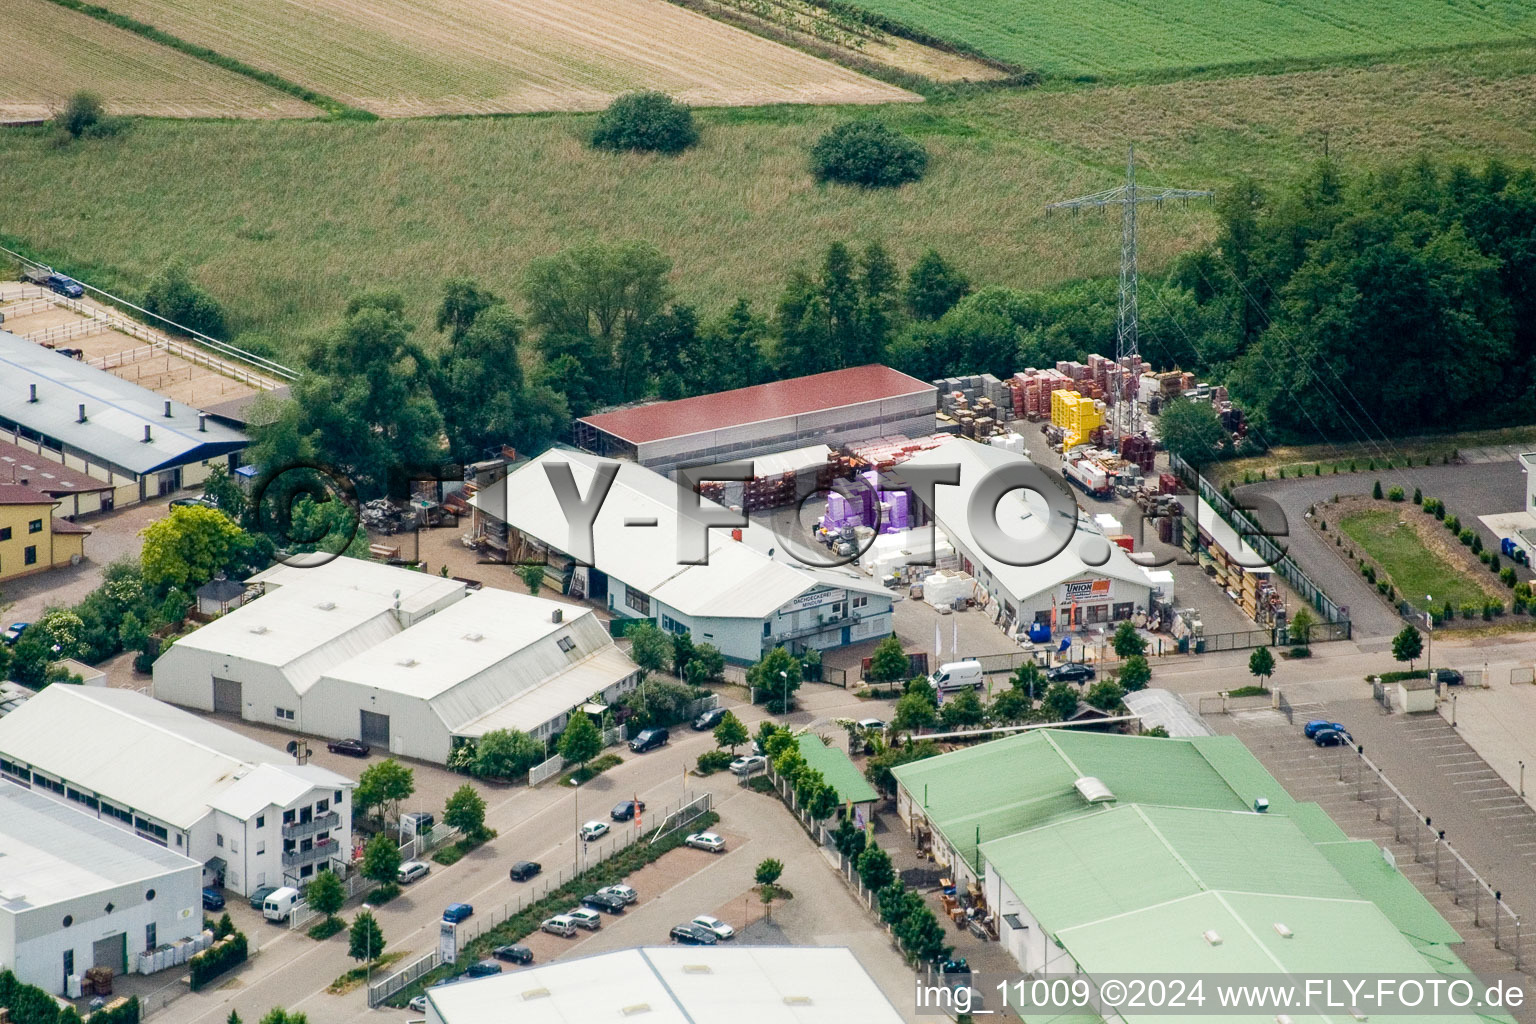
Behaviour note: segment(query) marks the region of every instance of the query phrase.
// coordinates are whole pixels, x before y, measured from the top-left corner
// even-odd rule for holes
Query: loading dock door
[[[120,933],[93,942],[93,966],[110,968],[118,975],[126,973],[126,933]]]
[[[360,739],[369,745],[381,747],[388,751],[390,739],[390,720],[388,715],[360,710]]]
[[[218,712],[228,713],[237,716],[241,715],[243,705],[242,694],[242,685],[240,681],[213,677],[213,711]]]

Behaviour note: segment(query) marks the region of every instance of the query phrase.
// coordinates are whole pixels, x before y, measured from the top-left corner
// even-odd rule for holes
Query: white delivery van
[[[267,921],[278,922],[287,920],[294,906],[301,899],[298,889],[291,887],[283,887],[275,890],[267,896],[263,904],[263,915]]]
[[[940,695],[967,689],[979,691],[985,687],[980,663],[974,659],[940,665],[939,670],[930,677],[930,681]]]

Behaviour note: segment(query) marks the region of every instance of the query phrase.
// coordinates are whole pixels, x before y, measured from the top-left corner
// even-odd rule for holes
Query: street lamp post
[[[788,694],[788,689],[787,670],[780,670],[779,674],[783,684],[783,706],[784,714],[787,720],[789,712],[787,692]]]
[[[1522,759],[1519,763],[1519,794],[1522,798],[1525,796],[1524,785],[1525,764]]]
[[[1428,641],[1426,648],[1426,663],[1427,677],[1435,686],[1437,697],[1440,689],[1435,676],[1432,664],[1433,610],[1433,597],[1426,593],[1426,607],[1425,618]]]
[[[365,938],[366,942],[365,951],[367,955],[365,973],[365,992],[371,989],[371,968],[373,959],[371,953],[371,940],[372,930],[367,928]],[[362,913],[371,913],[371,907],[366,901],[360,908]]]

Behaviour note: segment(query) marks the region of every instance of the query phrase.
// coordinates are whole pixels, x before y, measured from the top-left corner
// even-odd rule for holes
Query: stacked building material
[[[1055,368],[1045,369],[1028,368],[1012,376],[1012,389],[1013,407],[1015,418],[1026,418],[1033,422],[1049,417],[1050,412],[1051,393],[1057,390],[1071,390],[1074,383],[1070,377]]]
[[[1103,426],[1105,421],[1105,406],[1103,402],[1094,400],[1075,391],[1056,390],[1051,393],[1051,423],[1065,431],[1065,444],[1067,448],[1089,441],[1092,433],[1095,429]]]
[[[1144,474],[1149,474],[1153,471],[1155,460],[1155,451],[1151,440],[1142,435],[1126,435],[1121,439],[1120,454],[1125,461],[1133,464]]]
[[[743,483],[743,507],[748,512],[770,509],[794,503],[797,499],[796,488],[797,472],[788,471],[767,477],[755,477]]]
[[[847,448],[852,468],[885,470],[900,464],[917,452],[932,449],[954,440],[954,434],[936,434],[914,439],[899,435],[860,442]]]

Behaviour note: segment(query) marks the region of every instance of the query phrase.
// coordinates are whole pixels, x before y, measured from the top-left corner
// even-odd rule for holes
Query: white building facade
[[[287,754],[137,692],[111,688],[51,686],[0,720],[0,780],[74,806],[92,816],[202,864],[201,883],[245,894],[261,886],[301,883],[327,867],[343,872],[352,859],[351,798],[354,781],[316,765],[295,765]]]
[[[0,784],[0,964],[14,972],[21,981],[60,996],[70,994],[70,982],[92,967],[108,967],[119,974],[138,969],[140,953],[198,937],[202,930],[200,864],[20,786]]]

